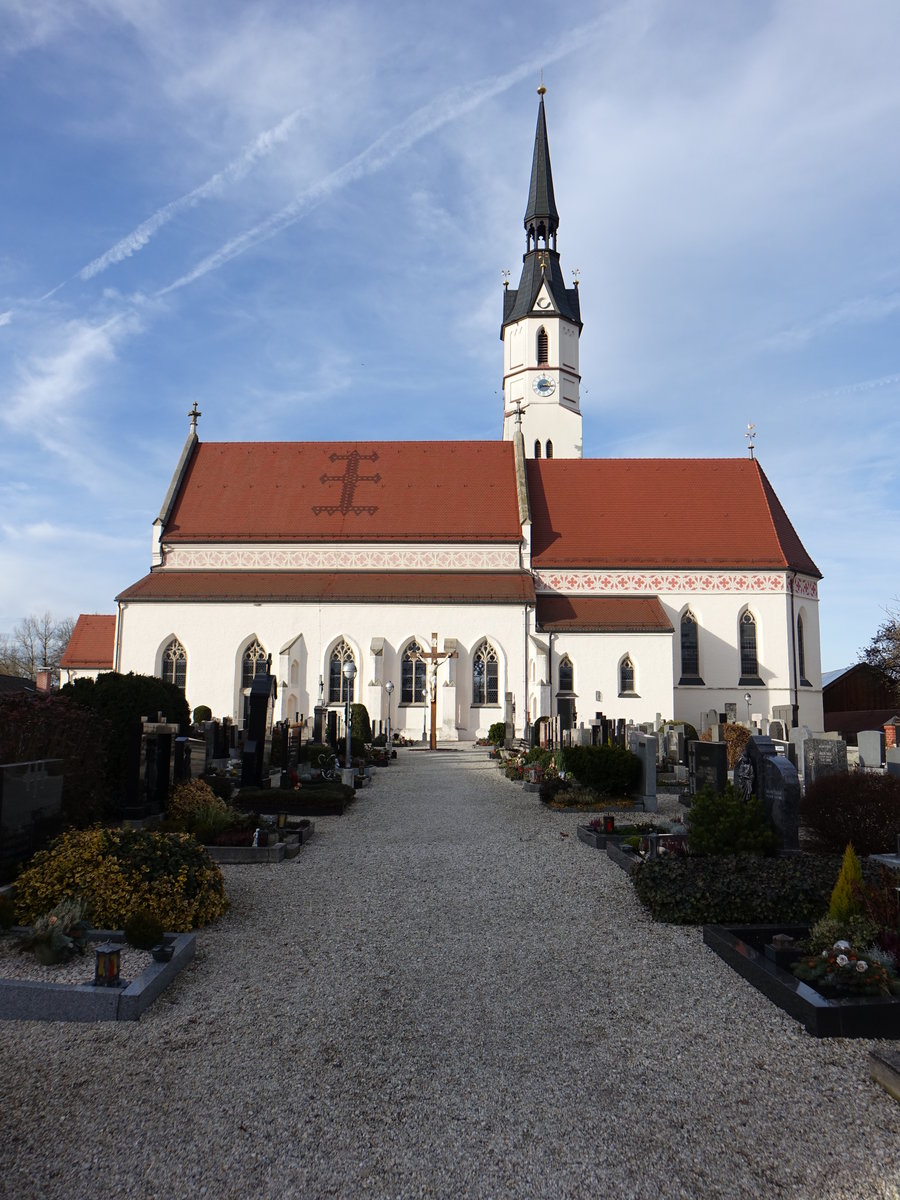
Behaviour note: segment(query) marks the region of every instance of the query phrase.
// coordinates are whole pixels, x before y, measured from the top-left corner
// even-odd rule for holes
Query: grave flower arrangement
[[[896,974],[886,963],[873,956],[857,952],[848,941],[841,939],[819,953],[802,959],[793,965],[794,975],[823,993],[853,993],[869,995],[888,995],[898,982]]]
[[[21,939],[20,944],[23,950],[33,951],[40,962],[46,965],[68,962],[78,954],[84,954],[87,943],[86,935],[90,926],[85,917],[85,905],[80,898],[61,900],[48,912],[37,917],[31,928],[31,932]]]

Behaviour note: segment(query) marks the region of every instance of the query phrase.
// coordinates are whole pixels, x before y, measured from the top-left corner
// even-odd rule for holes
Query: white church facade
[[[252,677],[270,660],[279,684],[276,716],[294,721],[320,704],[343,708],[349,686],[374,719],[421,738],[432,693],[436,696],[438,740],[473,740],[502,719],[522,734],[541,717],[560,717],[564,725],[587,725],[600,714],[636,722],[673,717],[700,726],[702,713],[737,703],[740,718],[790,706],[794,722],[822,728],[817,571],[757,461],[742,459],[584,459],[579,390],[580,303],[577,285],[565,287],[557,247],[558,228],[542,93],[525,221],[526,245],[519,287],[503,289],[504,411],[501,437],[497,441],[280,443],[204,443],[198,438],[197,412],[155,526],[150,572],[117,597],[113,669],[160,675],[184,686],[189,704],[241,721]],[[443,659],[436,668],[421,659],[435,635]],[[341,668],[352,658],[357,676],[349,683]]]

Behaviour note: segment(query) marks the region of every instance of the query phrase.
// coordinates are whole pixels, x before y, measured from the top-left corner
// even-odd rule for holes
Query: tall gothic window
[[[265,673],[267,666],[267,653],[258,640],[254,640],[246,649],[242,658],[242,689],[248,689],[252,684],[255,675]]]
[[[699,677],[699,658],[698,629],[695,616],[690,610],[686,610],[681,619],[681,675],[686,678]]]
[[[401,704],[416,704],[423,703],[425,698],[426,676],[426,663],[415,657],[422,650],[414,640],[407,647],[404,653],[401,666]]]
[[[569,657],[565,657],[560,661],[558,670],[559,678],[559,692],[571,692],[575,689],[573,687],[574,677],[573,665]]]
[[[552,441],[548,439],[546,443],[546,459],[553,459],[553,445]]]
[[[757,631],[755,618],[749,611],[745,611],[740,619],[740,659],[741,681],[745,679],[750,680],[758,678]]]
[[[162,658],[162,679],[166,682],[173,684],[184,691],[186,684],[186,652],[184,647],[177,638],[173,638],[164,650]]]
[[[549,339],[545,328],[541,327],[538,331],[537,336],[537,364],[549,364]]]
[[[354,702],[354,680],[347,680],[343,673],[344,664],[349,661],[354,661],[353,651],[343,638],[333,649],[329,662],[329,702],[334,704],[339,703]]]
[[[802,615],[798,615],[797,620],[797,644],[798,662],[800,678],[800,684],[807,686],[811,686],[806,676],[805,645],[804,624]]]
[[[620,695],[629,694],[633,694],[635,690],[635,673],[633,663],[628,655],[620,662],[619,673],[619,691]]]
[[[498,657],[496,652],[489,642],[485,641],[478,647],[473,659],[473,674],[472,678],[473,696],[473,704],[479,705],[488,704],[497,704],[499,700],[499,686]]]
[[[534,448],[534,455],[535,459],[540,459],[542,455],[542,450],[541,443],[539,439],[535,439]]]

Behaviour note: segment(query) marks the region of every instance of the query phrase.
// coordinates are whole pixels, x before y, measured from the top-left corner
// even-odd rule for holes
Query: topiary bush
[[[223,914],[228,906],[222,873],[191,835],[156,831],[97,827],[89,830],[70,831],[55,841],[48,849],[37,854],[21,872],[16,883],[16,907],[20,918],[28,923],[67,897],[80,896],[88,907],[93,923],[100,928],[119,929],[135,909],[143,908],[155,915],[168,931],[185,931],[207,924]]]
[[[696,857],[669,857],[641,863],[631,875],[637,895],[657,920],[679,924],[811,924],[825,911],[840,862],[837,857],[800,854],[787,857],[763,858],[748,855]]]
[[[360,703],[352,703],[351,707],[351,745],[357,741],[368,744],[372,742],[372,735],[370,718],[366,706]]]
[[[200,705],[194,708],[192,716],[193,724],[197,726],[212,719],[212,711],[210,707],[205,705]]]
[[[732,855],[737,854],[770,855],[778,848],[778,837],[767,821],[762,801],[753,795],[746,801],[733,785],[728,782],[723,795],[716,795],[710,787],[693,797],[687,816],[689,850],[694,855]]]
[[[492,745],[501,746],[504,744],[506,735],[506,724],[502,721],[491,724],[488,731],[488,740]]]
[[[596,746],[568,746],[557,753],[557,764],[560,771],[573,776],[578,783],[599,793],[611,796],[626,796],[631,794],[637,786],[640,774],[640,760],[632,753],[626,749],[610,745]]]
[[[858,855],[890,852],[896,848],[900,825],[900,777],[855,771],[850,773],[826,776],[810,785],[800,803],[800,822],[814,848],[827,852],[841,853],[848,842],[852,842]]]

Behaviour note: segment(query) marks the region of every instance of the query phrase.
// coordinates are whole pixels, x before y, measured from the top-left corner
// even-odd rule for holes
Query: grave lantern
[[[615,819],[613,815],[605,815],[603,819],[603,831],[605,835],[612,835],[615,831]]]
[[[277,829],[282,830],[286,828],[288,813],[283,811],[278,813],[277,818]]]
[[[95,974],[93,986],[119,987],[120,982],[120,958],[121,948],[118,943],[109,942],[95,947]]]

